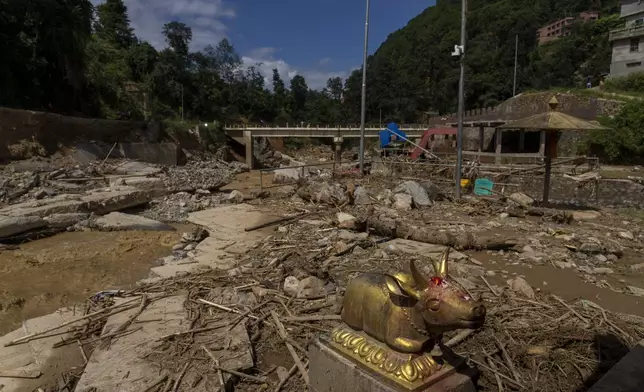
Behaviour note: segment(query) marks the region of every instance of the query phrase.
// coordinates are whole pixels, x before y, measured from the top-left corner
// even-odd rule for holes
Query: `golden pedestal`
[[[354,330],[342,324],[333,330],[328,341],[328,346],[343,357],[348,359],[360,368],[365,369],[390,385],[396,390],[413,392],[426,391],[433,385],[455,374],[459,366],[465,362],[456,363],[457,367],[449,364],[441,358],[434,358],[429,353],[415,354],[404,354],[391,349],[386,345],[370,337],[363,332]]]

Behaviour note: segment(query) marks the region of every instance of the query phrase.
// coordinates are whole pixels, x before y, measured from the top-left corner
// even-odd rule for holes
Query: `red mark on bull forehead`
[[[458,284],[455,285],[450,283],[448,280],[440,277],[433,277],[428,281],[435,287],[441,289],[441,294],[438,295],[443,298],[454,296],[463,300],[468,301],[472,300],[472,297],[464,290],[458,286]]]

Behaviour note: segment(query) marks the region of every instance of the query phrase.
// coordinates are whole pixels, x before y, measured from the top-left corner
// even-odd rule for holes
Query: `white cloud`
[[[323,58],[318,62],[320,66],[324,66],[328,65],[331,61],[331,59],[327,57],[326,57],[324,58]]]
[[[127,7],[132,26],[135,30],[137,36],[158,48],[162,48],[166,46],[162,32],[163,24],[175,20],[182,21],[191,27],[193,34],[192,47],[198,49],[210,44],[214,46],[222,39],[226,37],[227,28],[225,21],[234,18],[236,14],[234,9],[225,4],[223,0],[123,0]],[[103,2],[103,0],[91,0],[95,5]]]
[[[334,77],[340,77],[344,79],[348,76],[349,72],[342,71],[340,72],[330,72],[316,69],[298,68],[294,67],[286,62],[286,61],[275,56],[279,49],[270,47],[255,48],[241,58],[245,67],[255,66],[264,77],[267,88],[272,88],[272,79],[273,69],[278,69],[279,73],[287,85],[292,78],[298,74],[303,76],[306,80],[307,84],[310,88],[319,90],[325,87],[328,79]]]

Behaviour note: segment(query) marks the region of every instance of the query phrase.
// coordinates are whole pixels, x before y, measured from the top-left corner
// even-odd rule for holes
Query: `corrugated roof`
[[[555,111],[558,103],[555,96],[549,101],[550,111],[509,122],[497,127],[501,129],[517,129],[537,131],[544,130],[598,130],[607,128],[594,122],[590,122],[561,112]]]

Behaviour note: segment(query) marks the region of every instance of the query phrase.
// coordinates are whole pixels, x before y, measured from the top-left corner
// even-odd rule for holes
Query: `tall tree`
[[[98,37],[121,48],[127,48],[136,42],[136,38],[130,25],[130,21],[127,12],[127,7],[122,0],[105,0],[105,2],[96,6],[97,16],[97,20],[94,27]]]
[[[167,43],[172,50],[178,55],[185,58],[189,52],[189,46],[192,39],[192,29],[184,23],[175,21],[167,23],[163,26],[163,33]]]
[[[304,77],[300,75],[297,75],[292,78],[291,83],[291,88],[292,106],[293,104],[292,112],[295,119],[301,121],[306,120],[304,112],[308,93],[308,87],[306,81]]]
[[[330,96],[334,100],[338,101],[342,98],[343,90],[343,83],[342,78],[338,77],[332,77],[334,78],[329,78],[327,82],[326,87]]]

